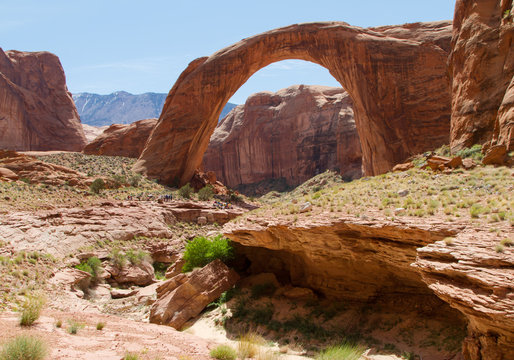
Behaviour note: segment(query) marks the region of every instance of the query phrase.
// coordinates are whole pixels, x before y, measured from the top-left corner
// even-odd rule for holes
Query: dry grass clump
[[[237,354],[240,359],[254,358],[258,354],[259,350],[259,346],[264,344],[265,340],[261,336],[254,332],[248,332],[242,335],[241,335],[238,341],[237,350]]]
[[[21,335],[10,341],[4,345],[0,354],[0,360],[40,360],[44,359],[47,353],[46,345],[39,339],[35,337],[25,335]]]
[[[21,326],[29,326],[33,324],[39,317],[42,309],[46,301],[44,296],[41,294],[32,294],[27,296],[25,301],[22,306],[21,310],[20,323]]]
[[[213,358],[220,360],[234,360],[238,357],[236,352],[231,346],[227,345],[220,345],[210,351],[210,356]]]
[[[341,345],[328,348],[319,354],[316,358],[316,360],[358,360],[361,356],[365,349],[358,345],[355,345],[346,343]]]

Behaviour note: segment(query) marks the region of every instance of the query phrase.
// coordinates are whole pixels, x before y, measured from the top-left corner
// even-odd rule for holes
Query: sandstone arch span
[[[189,181],[195,169],[199,167],[221,110],[233,94],[258,70],[274,62],[289,59],[307,60],[325,67],[348,92],[354,101],[356,123],[362,146],[364,173],[370,175],[382,173],[410,155],[448,142],[450,117],[450,95],[446,64],[451,41],[451,22],[420,23],[364,29],[339,22],[297,24],[273,30],[245,39],[210,56],[196,59],[184,70],[169,93],[158,123],[134,169],[166,183],[171,183],[177,179],[182,183]]]

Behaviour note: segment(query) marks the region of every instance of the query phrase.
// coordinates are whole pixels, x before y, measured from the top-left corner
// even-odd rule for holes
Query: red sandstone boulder
[[[157,289],[157,300],[152,306],[150,310],[150,323],[163,324],[179,329],[184,325],[186,321],[196,316],[211,302],[217,299],[225,291],[229,290],[237,281],[239,277],[235,271],[230,269],[222,262],[219,259],[214,261],[202,268],[187,274],[180,274],[162,283]]]
[[[83,152],[86,154],[97,155],[122,156],[135,158],[139,157],[152,130],[157,122],[157,119],[140,120],[130,124],[114,124],[109,127],[101,134],[84,148]]]
[[[208,185],[212,186],[213,192],[217,194],[224,195],[228,195],[229,191],[221,182],[217,180],[216,174],[212,171],[203,172],[198,170],[196,170],[189,184],[195,189],[193,190],[198,191]]]
[[[505,165],[507,156],[506,147],[505,145],[496,145],[489,148],[488,149],[485,154],[481,162],[485,165]]]
[[[80,151],[86,144],[86,140],[74,102],[67,88],[63,69],[57,56],[47,52],[39,52],[3,51],[0,47],[0,149],[21,150],[57,150]]]
[[[2,180],[11,181],[15,181],[19,179],[18,175],[12,171],[6,168],[0,167],[0,179]]]
[[[242,184],[250,184],[269,179],[285,178],[289,186],[297,185],[328,169],[339,169],[343,176],[352,179],[360,177],[362,173],[362,153],[354,119],[352,101],[344,89],[318,86],[295,85],[275,93],[263,92],[251,95],[244,105],[237,106],[221,121],[211,137],[209,145],[203,159],[204,169],[214,171],[222,183],[232,187]]]
[[[155,280],[155,275],[154,270],[151,264],[147,261],[143,261],[138,264],[127,264],[120,269],[120,268],[113,266],[109,266],[105,269],[110,273],[112,278],[119,284],[128,284],[142,286],[146,286],[152,284]]]
[[[453,26],[452,51],[450,57],[450,71],[452,78],[451,151],[455,151],[479,143],[483,143],[493,139],[493,144],[505,144],[509,151],[514,149],[514,70],[514,53],[513,49],[514,29],[514,10],[512,1],[484,0],[476,1],[458,0],[456,4]]]

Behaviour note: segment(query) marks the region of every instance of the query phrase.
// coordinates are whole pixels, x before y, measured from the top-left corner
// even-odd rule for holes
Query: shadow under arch
[[[194,60],[182,73],[169,93],[159,119],[134,169],[168,184],[178,181],[182,184],[188,182],[200,164],[223,107],[237,90],[257,71],[275,62],[290,59],[305,60],[325,67],[350,95],[354,101],[355,120],[362,147],[364,175],[374,175],[388,171],[395,164],[415,153],[428,150],[448,142],[450,126],[450,91],[446,65],[451,39],[451,22],[443,21],[434,23],[421,23],[365,29],[338,22],[297,24],[273,30],[242,40],[211,55]]]

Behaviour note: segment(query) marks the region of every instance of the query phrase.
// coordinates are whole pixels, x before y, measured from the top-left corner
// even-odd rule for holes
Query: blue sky
[[[454,1],[444,0],[418,1],[414,0],[366,1],[278,0],[242,1],[173,1],[92,0],[84,1],[0,0],[0,47],[6,50],[13,49],[27,51],[50,51],[59,56],[65,71],[69,90],[73,92],[89,92],[107,94],[121,89],[133,93],[156,92],[168,92],[179,75],[189,62],[200,56],[206,56],[241,39],[275,28],[296,23],[316,21],[344,21],[361,27],[453,19]],[[311,84],[339,86],[326,70],[317,65],[302,61],[289,60],[273,64],[257,72],[234,96],[231,101],[242,104],[251,93],[265,90],[274,91],[295,84]]]

